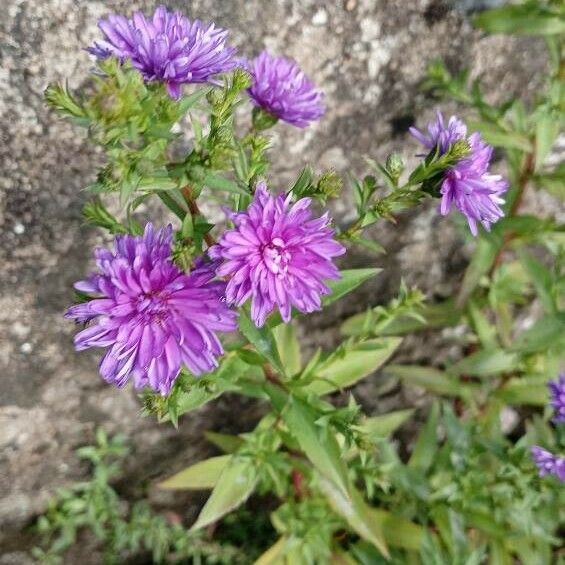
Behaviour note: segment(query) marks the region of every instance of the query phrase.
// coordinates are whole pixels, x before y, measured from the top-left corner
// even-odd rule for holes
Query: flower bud
[[[393,180],[397,181],[404,169],[404,162],[400,155],[396,153],[392,153],[387,157],[385,165],[387,171],[390,175]]]
[[[343,187],[343,179],[334,171],[330,170],[325,172],[321,175],[318,180],[317,187],[319,192],[327,197],[332,198],[337,198],[340,194]]]
[[[260,131],[268,129],[277,123],[278,118],[265,110],[259,107],[254,107],[252,114],[252,120],[253,126],[255,130]]]
[[[252,78],[248,71],[242,68],[238,68],[234,71],[233,78],[233,87],[238,90],[242,90],[246,89],[250,87],[252,83]]]

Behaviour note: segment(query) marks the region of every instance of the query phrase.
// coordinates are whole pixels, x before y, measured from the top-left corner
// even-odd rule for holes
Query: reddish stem
[[[186,186],[181,189],[181,192],[187,204],[189,211],[193,217],[201,215],[199,208],[192,194],[192,192],[189,186]],[[210,233],[204,234],[204,239],[208,247],[214,246],[216,242]]]
[[[531,175],[534,171],[535,165],[535,157],[533,153],[528,153],[525,158],[523,166],[517,181],[518,191],[515,199],[508,214],[508,217],[512,217],[516,215],[522,205],[526,188]],[[513,239],[514,235],[511,231],[510,233],[505,234],[503,242],[495,257],[488,274],[489,278],[491,277],[500,264],[502,259],[502,256],[509,242]]]
[[[300,499],[304,498],[305,494],[304,487],[304,477],[302,473],[296,469],[291,470],[291,475],[296,499]]]

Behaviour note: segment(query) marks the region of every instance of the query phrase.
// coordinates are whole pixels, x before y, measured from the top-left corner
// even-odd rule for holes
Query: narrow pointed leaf
[[[291,322],[286,324],[282,324],[273,329],[273,333],[281,361],[287,375],[293,375],[299,372],[302,366],[301,359],[300,345],[296,336],[296,332]]]
[[[438,448],[437,439],[437,429],[439,421],[440,411],[439,403],[434,402],[427,421],[419,436],[409,461],[408,466],[411,468],[425,471],[431,466]]]
[[[274,368],[284,374],[285,372],[279,355],[274,337],[271,329],[266,325],[260,328],[256,327],[246,312],[241,310],[239,314],[239,327],[241,332],[255,348],[257,352],[263,356],[265,360],[272,364]]]
[[[230,454],[221,456],[213,457],[190,466],[162,482],[158,486],[163,489],[197,490],[202,489],[210,489],[214,488],[227,464],[231,458]]]
[[[402,338],[390,337],[365,341],[364,348],[347,351],[343,357],[335,357],[328,362],[320,365],[314,374],[320,379],[328,379],[328,381],[320,380],[315,380],[304,389],[320,395],[336,391],[340,387],[344,388],[352,385],[375,371],[389,359],[401,343]]]
[[[258,477],[254,462],[247,458],[238,458],[231,455],[223,470],[213,491],[200,513],[196,522],[191,529],[197,530],[215,522],[245,502],[254,490]]]
[[[351,528],[360,536],[374,545],[385,557],[389,557],[388,548],[383,533],[382,524],[372,516],[371,509],[365,502],[360,493],[351,487],[350,493],[345,493],[339,489],[334,484],[323,477],[319,477],[319,483],[321,488],[335,512],[345,519]]]
[[[406,422],[414,413],[414,409],[408,409],[406,410],[400,410],[372,417],[366,418],[361,425],[361,429],[371,437],[378,437],[380,438],[387,437]]]
[[[289,395],[286,405],[282,411],[283,418],[290,432],[298,442],[301,448],[314,466],[324,476],[333,483],[345,494],[349,489],[349,482],[347,472],[337,440],[330,430],[325,430],[316,424],[317,415],[304,400]]]
[[[338,300],[361,285],[363,283],[382,271],[382,269],[376,268],[367,268],[363,269],[358,269],[344,270],[340,272],[341,278],[336,281],[331,281],[327,284],[332,290],[331,294],[324,296],[322,300],[323,306],[326,306]]]

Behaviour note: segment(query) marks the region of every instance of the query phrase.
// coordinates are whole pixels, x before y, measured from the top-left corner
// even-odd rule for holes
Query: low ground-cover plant
[[[105,380],[120,387],[131,381],[139,390],[147,413],[177,426],[185,415],[228,392],[263,400],[270,408],[254,430],[238,436],[212,433],[207,437],[225,453],[195,464],[161,483],[165,489],[211,489],[211,494],[190,530],[175,529],[158,551],[149,541],[143,546],[161,561],[184,538],[187,559],[197,557],[189,546],[208,548],[198,533],[221,521],[255,494],[278,501],[269,518],[279,538],[256,563],[473,563],[552,562],[559,557],[559,529],[563,516],[565,382],[558,379],[565,341],[563,227],[551,219],[521,212],[525,191],[538,189],[563,197],[563,166],[545,164],[563,121],[563,11],[559,3],[527,3],[483,13],[477,22],[487,30],[542,34],[548,43],[548,84],[530,105],[514,98],[494,106],[486,101],[479,82],[469,83],[466,72],[453,75],[440,63],[433,63],[425,86],[435,94],[460,101],[474,109],[472,121],[438,115],[427,127],[411,131],[422,147],[421,161],[408,172],[400,155],[390,155],[383,164],[368,159],[368,175],[350,179],[358,214],[348,226],[339,229],[323,210],[329,199],[339,198],[344,183],[334,171],[302,170],[290,187],[281,187],[269,173],[269,129],[281,122],[304,128],[324,114],[323,94],[293,61],[263,53],[250,62],[238,58],[223,30],[159,8],[154,15],[111,16],[99,24],[104,37],[90,48],[97,65],[90,94],[79,98],[60,85],[48,87],[48,102],[88,130],[91,140],[105,149],[106,163],[92,186],[94,198],[83,210],[87,220],[115,235],[114,247],[95,250],[96,272],[76,285],[77,299],[66,315],[84,326],[75,337],[77,349],[102,348],[100,372]],[[352,246],[361,245],[375,252],[375,265],[382,247],[364,234],[369,225],[394,221],[396,214],[437,197],[441,215],[454,214],[464,236],[477,243],[458,294],[443,303],[428,302],[419,290],[402,285],[396,298],[346,320],[341,329],[345,340],[332,351],[318,351],[305,360],[294,327],[297,317],[328,307],[379,273],[378,267],[338,270],[338,259]],[[379,369],[408,386],[420,386],[437,398],[415,443],[400,450],[390,436],[414,414],[412,409],[366,417],[353,397],[336,407],[331,394],[346,389]],[[407,334],[457,325],[456,339],[465,354],[454,362],[434,367],[387,364]],[[156,197],[177,217],[174,225],[140,224],[139,204]],[[227,225],[213,225],[201,210],[202,203],[223,205]],[[121,551],[132,549],[125,534],[123,545],[102,534],[109,559],[118,559]],[[108,193],[118,193],[123,212],[116,218],[102,202]],[[506,164],[505,176],[490,171],[494,145]],[[236,124],[236,109],[245,104],[253,110],[248,123]],[[44,528],[52,532],[65,505],[64,496]],[[117,503],[106,482],[108,512]],[[236,563],[238,549],[224,548]],[[72,522],[95,528],[96,521]],[[508,427],[509,414],[519,421]]]

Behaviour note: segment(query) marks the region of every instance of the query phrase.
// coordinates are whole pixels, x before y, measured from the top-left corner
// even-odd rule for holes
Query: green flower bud
[[[233,78],[233,88],[238,90],[242,90],[246,89],[250,87],[252,83],[252,78],[250,74],[246,70],[238,68],[234,71]]]
[[[259,107],[254,107],[252,114],[252,120],[253,126],[255,130],[260,131],[268,129],[276,124],[278,120],[278,118]]]
[[[385,165],[387,171],[394,180],[398,180],[404,169],[404,162],[400,155],[396,153],[392,153],[387,157]]]
[[[457,141],[450,147],[448,151],[448,155],[452,158],[458,160],[468,155],[470,151],[470,147],[468,141],[463,139]]]
[[[334,171],[330,170],[325,172],[319,177],[317,185],[318,192],[330,198],[337,198],[340,194],[343,187],[343,179]]]

